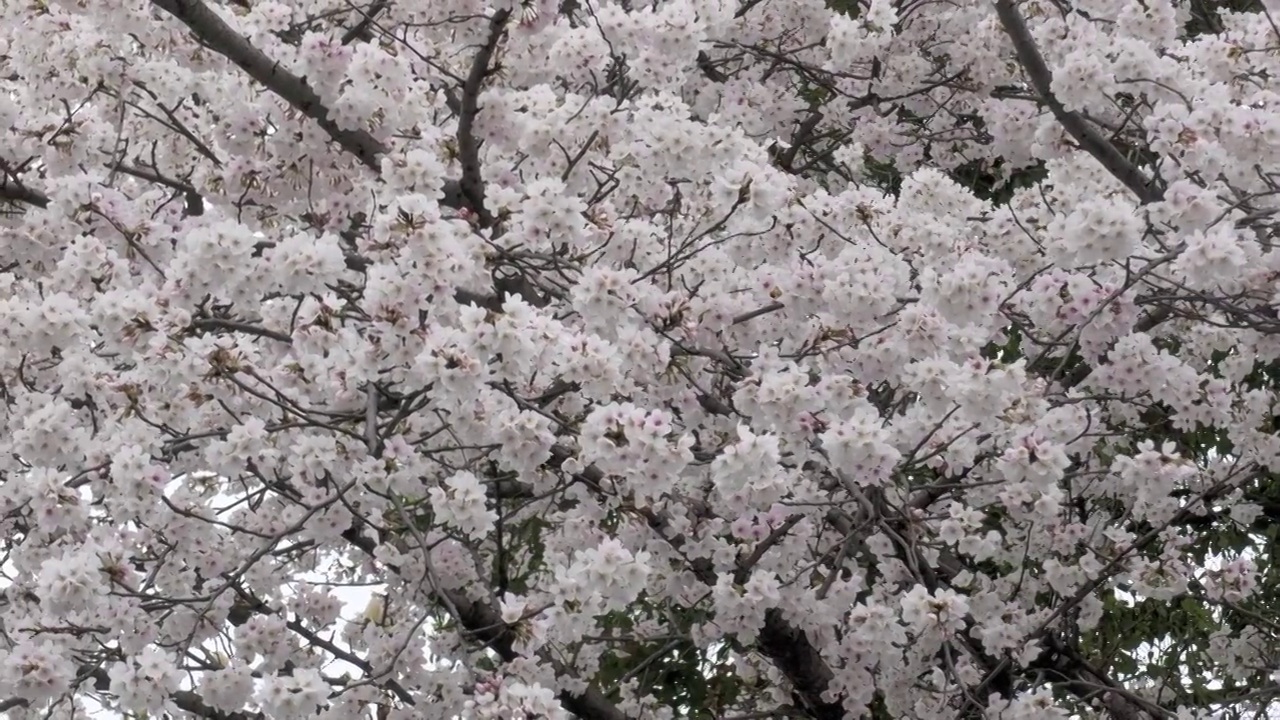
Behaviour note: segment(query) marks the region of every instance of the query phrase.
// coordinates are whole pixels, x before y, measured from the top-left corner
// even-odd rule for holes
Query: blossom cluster
[[[881,717],[914,718],[1216,717],[1275,703],[1279,639],[1271,548],[1280,453],[1280,251],[1274,248],[1280,184],[1280,69],[1271,14],[1170,0],[1076,2],[1068,13],[1047,0],[957,0],[945,3],[748,0],[347,2],[343,0],[44,0],[0,6],[0,364],[0,535],[5,539],[0,628],[0,706],[20,717],[80,717],[89,710],[164,717],[476,718]],[[1179,649],[1178,663],[1153,660],[1154,647]]]

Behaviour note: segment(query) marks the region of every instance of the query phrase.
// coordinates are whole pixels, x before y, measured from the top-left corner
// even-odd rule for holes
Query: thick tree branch
[[[728,81],[728,75],[716,68],[714,62],[705,51],[699,51],[697,58],[697,66],[710,81],[717,83],[722,83]]]
[[[1,181],[0,186],[0,200],[33,205],[37,207],[44,208],[48,206],[49,201],[48,197],[15,181]]]
[[[462,88],[457,133],[459,159],[462,167],[461,190],[470,208],[476,212],[482,226],[492,225],[493,218],[485,206],[485,191],[479,155],[480,145],[474,133],[474,122],[479,111],[478,100],[484,80],[489,73],[493,56],[505,30],[506,23],[510,16],[510,10],[502,10],[495,13],[489,22],[488,36],[473,60],[471,68]]]
[[[766,612],[764,625],[759,634],[760,649],[790,681],[803,711],[807,716],[820,720],[841,720],[846,716],[841,701],[829,702],[822,699],[833,677],[832,672],[804,632],[785,621],[778,609],[771,609]]]
[[[257,81],[314,121],[339,145],[376,173],[380,171],[380,156],[386,153],[386,147],[369,133],[359,130],[344,130],[337,125],[318,95],[305,80],[285,70],[228,25],[201,0],[152,0],[154,5],[166,11],[188,27],[206,47],[226,57]]]
[[[368,677],[374,675],[376,670],[367,660],[323,637],[318,633],[307,628],[296,615],[285,623],[287,628],[304,639],[310,646],[320,648],[334,657],[358,668]],[[264,602],[237,586],[235,590],[238,596],[227,618],[230,624],[237,627],[242,626],[255,616],[272,616],[278,613]],[[394,679],[386,679],[376,682],[396,696],[401,702],[411,706],[415,704],[409,692]]]
[[[1074,679],[1064,683],[1067,690],[1086,702],[1101,696],[1103,705],[1114,720],[1142,720],[1149,718],[1175,717],[1177,713],[1133,693],[1096,667],[1077,651],[1051,633],[1046,639],[1059,664],[1060,671]]]
[[[288,72],[235,31],[201,0],[152,0],[153,4],[185,24],[203,45],[227,58],[267,88],[318,124],[332,140],[375,173],[380,173],[380,158],[388,148],[366,131],[340,129],[330,116],[330,112],[305,79]],[[463,208],[468,197],[457,180],[446,180],[441,205],[457,209]]]
[[[1025,22],[1015,5],[1015,0],[996,0],[996,12],[1006,32],[1012,40],[1019,62],[1036,90],[1060,124],[1084,151],[1096,159],[1110,173],[1146,204],[1163,200],[1163,192],[1157,179],[1149,179],[1111,143],[1095,130],[1081,114],[1067,110],[1056,98],[1051,89],[1052,75]]]
[[[175,692],[171,697],[177,707],[196,716],[210,720],[266,720],[266,716],[258,712],[225,712],[209,706],[200,695],[192,691],[182,691]]]
[[[170,700],[180,709],[197,717],[209,720],[266,720],[261,712],[225,712],[208,705],[200,694],[186,690],[181,690],[170,695]],[[105,692],[109,687],[111,682],[108,672],[101,667],[89,666],[81,669],[81,677],[93,680],[93,685],[97,690]],[[5,712],[20,707],[29,707],[30,703],[23,698],[10,698],[0,702],[0,712]]]
[[[511,627],[503,621],[499,612],[487,602],[471,599],[460,593],[432,588],[442,605],[456,611],[458,619],[469,636],[497,653],[505,663],[519,658],[514,649],[515,636]],[[582,693],[560,692],[557,697],[565,709],[584,720],[630,720],[629,716],[624,713],[597,688],[589,684]],[[341,536],[373,559],[379,542],[361,533],[358,526],[353,526]],[[537,653],[538,658],[552,667],[562,676],[571,672],[549,651],[544,650]],[[396,573],[400,572],[397,567],[387,566]]]
[[[357,10],[362,16],[359,22],[350,28],[343,35],[340,42],[344,45],[348,45],[358,39],[365,39],[371,37],[370,30],[379,14],[383,12],[389,5],[389,0],[376,0],[368,9],[363,11]]]
[[[116,164],[115,169],[124,174],[146,181],[158,184],[183,193],[186,206],[186,212],[188,216],[199,216],[204,214],[204,200],[200,193],[188,183],[171,178],[149,169],[135,166],[121,164]]]
[[[124,174],[146,181],[161,185],[183,193],[187,204],[188,215],[203,215],[203,199],[195,188],[187,183],[170,178],[145,168],[118,163],[110,167]],[[45,209],[50,201],[47,196],[15,181],[0,182],[0,200],[26,204]]]
[[[777,609],[766,611],[764,627],[760,630],[758,648],[790,681],[800,708],[805,716],[819,720],[841,720],[845,715],[842,703],[823,700],[823,696],[832,680],[834,674],[803,631],[788,622]],[[670,524],[668,517],[647,508],[636,510],[646,521],[650,528],[661,537],[678,553],[686,542],[682,535],[670,535],[668,531]],[[700,581],[713,587],[719,579],[711,562],[704,559],[692,561],[691,570]],[[594,489],[599,489],[605,475],[592,464],[573,477]],[[547,465],[556,469],[575,454],[567,448],[557,445],[552,448],[552,456]],[[744,558],[739,560],[739,569],[748,568],[750,560]],[[700,514],[710,514],[708,509],[701,507],[695,510]]]
[[[261,713],[255,712],[225,712],[208,705],[198,693],[186,690],[181,690],[171,694],[170,698],[178,708],[193,715],[210,720],[265,720],[265,716]],[[97,687],[102,688],[110,686],[110,679],[106,670],[99,667],[94,669],[90,675],[94,680]]]

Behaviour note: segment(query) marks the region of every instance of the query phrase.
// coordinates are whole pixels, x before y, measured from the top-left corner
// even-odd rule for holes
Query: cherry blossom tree
[[[1264,713],[1280,693],[1280,431],[1273,414],[1280,390],[1280,253],[1275,246],[1280,164],[1280,5],[1210,0],[5,0],[0,3],[0,143],[0,513],[5,549],[0,620],[0,707],[12,717],[326,718],[839,719],[1236,718]],[[347,586],[376,593],[363,615],[342,600]]]

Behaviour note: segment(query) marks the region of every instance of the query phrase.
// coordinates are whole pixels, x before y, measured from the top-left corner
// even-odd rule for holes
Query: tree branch
[[[843,720],[845,713],[841,701],[827,702],[822,699],[833,678],[833,673],[804,633],[784,620],[780,611],[775,608],[766,612],[764,625],[759,634],[760,649],[783,673],[791,683],[805,715],[820,720]]]
[[[367,132],[359,130],[343,130],[330,118],[330,112],[306,80],[285,70],[230,27],[201,0],[151,0],[154,4],[187,26],[203,45],[227,58],[271,91],[318,124],[332,140],[375,173],[380,173],[380,157],[388,151],[387,147]],[[441,205],[460,210],[468,197],[457,180],[446,180]]]
[[[480,144],[474,135],[474,122],[479,110],[478,99],[485,78],[490,71],[490,64],[511,13],[505,9],[495,13],[490,20],[488,37],[473,60],[471,68],[462,88],[457,134],[459,157],[462,168],[460,184],[461,190],[471,209],[475,211],[482,226],[492,225],[493,218],[485,207],[485,190],[479,156]]]
[[[1015,0],[996,0],[996,12],[1006,32],[1012,40],[1019,62],[1037,92],[1043,99],[1056,119],[1082,149],[1097,160],[1110,173],[1138,197],[1143,204],[1157,202],[1163,199],[1163,190],[1155,178],[1149,179],[1111,143],[1100,135],[1080,113],[1067,110],[1056,98],[1051,90],[1052,76],[1024,20],[1015,6]]]
[[[345,130],[338,127],[318,95],[305,80],[289,72],[267,56],[229,26],[201,0],[152,0],[153,4],[167,12],[186,25],[206,47],[224,56],[305,115],[313,120],[339,145],[376,173],[380,171],[379,156],[386,153],[386,147],[369,133],[359,130]]]
[[[514,633],[495,608],[482,600],[472,600],[462,594],[438,588],[431,588],[442,604],[457,612],[458,619],[469,636],[496,652],[504,662],[511,662],[520,656],[514,649]],[[560,692],[557,697],[565,709],[584,720],[631,720],[594,685],[589,684],[582,693]],[[344,532],[342,537],[373,559],[379,542],[361,533],[357,524]],[[554,668],[558,675],[566,675],[571,672],[549,651],[542,650],[535,653],[539,659]],[[399,573],[399,568],[388,564],[389,569]]]
[[[0,200],[27,204],[42,208],[47,207],[49,202],[48,197],[15,181],[0,181]]]
[[[846,715],[841,701],[830,702],[822,699],[833,678],[833,672],[802,630],[789,623],[776,608],[766,611],[764,625],[759,634],[758,649],[789,679],[803,714],[816,720],[842,720]],[[637,508],[637,513],[645,519],[650,528],[679,553],[685,542],[684,536],[667,534],[670,523],[667,517],[648,508]],[[691,570],[700,581],[713,587],[719,578],[712,564],[704,560],[691,562]],[[598,489],[605,475],[593,464],[573,477],[589,487]],[[575,453],[565,447],[558,445],[553,447],[548,467],[558,468]],[[749,562],[749,558],[739,558],[739,570]],[[698,508],[699,513],[711,514],[704,508]]]
[[[146,168],[118,163],[114,165],[114,169],[124,174],[146,181],[161,185],[183,193],[188,216],[199,216],[204,214],[204,200],[200,193],[188,183],[168,177],[152,170]]]
[[[209,720],[264,720],[264,716],[257,712],[225,712],[208,705],[200,694],[187,690],[179,690],[168,697],[180,709],[195,716]],[[95,688],[104,691],[110,686],[110,678],[107,671],[98,666],[81,668],[81,677],[93,680]],[[18,707],[30,707],[30,702],[22,698],[10,698],[0,702],[0,712],[6,712]]]
[[[349,45],[357,39],[364,39],[371,36],[369,32],[378,15],[390,5],[389,0],[377,0],[365,11],[357,10],[362,16],[360,20],[343,34],[340,42],[344,45]]]

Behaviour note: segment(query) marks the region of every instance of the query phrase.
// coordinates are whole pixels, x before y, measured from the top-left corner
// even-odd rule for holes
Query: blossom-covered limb
[[[457,617],[468,635],[494,651],[504,662],[510,662],[520,657],[513,647],[516,641],[513,630],[486,600],[474,600],[454,591],[438,588],[433,591],[451,611],[456,611]],[[596,687],[589,684],[582,692],[561,691],[558,696],[565,709],[586,720],[629,720],[627,716]],[[353,528],[342,534],[351,544],[372,557],[376,555],[379,542]],[[567,672],[561,662],[548,652],[538,651],[537,656],[563,673]]]
[[[485,189],[480,157],[480,144],[473,129],[479,108],[478,101],[485,80],[492,71],[491,65],[498,45],[507,29],[506,25],[511,13],[504,9],[495,12],[488,22],[487,36],[472,60],[470,69],[461,90],[457,133],[459,159],[462,169],[459,185],[471,209],[477,213],[483,226],[491,224],[493,220],[492,215],[485,205]]]
[[[1158,202],[1165,196],[1159,178],[1149,178],[1093,127],[1080,113],[1066,109],[1052,91],[1053,76],[1016,5],[1017,0],[996,0],[995,7],[998,17],[1013,43],[1019,62],[1039,95],[1063,127],[1080,146],[1121,182],[1144,204]]]
[[[151,0],[154,4],[187,26],[203,45],[225,56],[252,77],[317,123],[334,141],[373,172],[380,171],[380,156],[386,152],[385,146],[366,131],[340,128],[334,121],[329,110],[307,80],[287,71],[229,26],[201,0]]]

